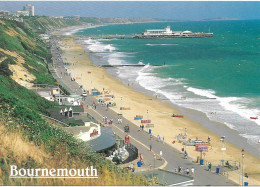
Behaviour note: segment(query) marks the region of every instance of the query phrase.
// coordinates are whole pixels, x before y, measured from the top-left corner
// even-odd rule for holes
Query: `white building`
[[[17,11],[13,14],[13,15],[17,17],[24,16],[29,16],[30,15],[29,11],[23,11],[19,10]]]
[[[9,15],[9,11],[4,10],[0,10],[0,17],[5,17]]]
[[[47,91],[38,91],[38,94],[42,97],[50,101],[54,101],[54,98],[50,90],[49,92]]]
[[[150,37],[148,36],[158,37],[164,36],[166,37],[171,36],[175,37],[174,36],[180,37],[181,36],[185,37],[186,36],[190,36],[194,35],[194,33],[190,31],[186,30],[187,31],[172,31],[170,28],[170,26],[168,26],[164,29],[161,29],[147,30],[143,33],[143,36]]]
[[[164,29],[159,29],[151,30],[147,30],[142,34],[145,35],[172,35],[173,32],[172,31],[170,28],[170,26],[168,26]]]
[[[30,4],[26,4],[26,6],[24,6],[24,11],[28,11],[29,12],[29,16],[34,16],[35,15],[34,10],[34,6]]]
[[[82,97],[78,95],[68,95],[70,96],[61,95],[57,94],[59,95],[53,93],[53,94],[55,97],[55,101],[62,105],[69,105],[76,106],[80,106],[82,101]]]
[[[97,138],[101,135],[101,129],[100,125],[93,122],[85,122],[85,125],[83,126],[68,127],[64,127],[65,130],[73,134],[75,138],[77,138],[82,140],[84,141],[88,141]]]

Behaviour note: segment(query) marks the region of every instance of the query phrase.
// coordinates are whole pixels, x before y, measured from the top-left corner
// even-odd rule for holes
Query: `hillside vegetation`
[[[147,22],[160,21],[156,19],[146,18],[105,18],[89,17],[82,17],[81,16],[80,21],[88,23],[97,24],[114,23],[130,23],[143,22]]]
[[[142,178],[132,175],[129,171],[121,169],[106,159],[101,155],[94,152],[85,146],[71,135],[59,128],[53,123],[48,122],[39,115],[42,114],[49,115],[47,109],[55,105],[55,103],[46,100],[28,89],[35,83],[46,84],[55,84],[55,81],[49,73],[44,59],[48,53],[44,43],[36,33],[29,29],[27,23],[33,29],[37,24],[33,22],[33,17],[32,23],[28,22],[25,24],[14,21],[0,19],[0,121],[0,185],[150,185],[147,181]],[[10,172],[10,165],[16,165],[20,168],[85,168],[92,165],[97,168],[99,177],[98,179],[13,179],[9,178]],[[47,19],[34,18],[44,24],[46,29],[52,20]],[[56,19],[55,23],[61,27],[69,25],[71,23],[59,23]],[[43,19],[48,22],[43,23]]]
[[[71,26],[73,26],[85,24],[79,20],[75,19],[71,17],[65,18],[56,18],[44,16],[35,16],[33,17],[25,17],[24,21],[28,28],[29,28],[35,31],[41,31],[45,32],[49,30]]]
[[[80,19],[77,19],[73,17],[57,18],[50,17],[44,16],[35,16],[33,17],[25,17],[24,20],[25,24],[31,29],[35,31],[41,31],[45,32],[49,30],[65,27],[70,26],[83,25],[88,23],[89,24],[99,24],[118,23],[130,23],[143,22],[147,22],[160,21],[156,19],[144,18],[107,18],[87,17],[80,17]]]

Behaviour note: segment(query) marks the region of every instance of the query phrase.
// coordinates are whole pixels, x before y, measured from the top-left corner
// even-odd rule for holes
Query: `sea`
[[[151,91],[153,95],[159,98],[165,98],[170,102],[178,106],[203,112],[210,120],[224,124],[229,128],[236,130],[240,136],[245,137],[250,145],[258,146],[260,139],[260,20],[234,20],[230,21],[191,21],[169,22],[139,23],[131,24],[109,25],[79,30],[74,35],[85,35],[84,44],[91,53],[95,63],[99,65],[108,64],[112,65],[129,64],[143,64],[146,66],[140,67],[119,67],[115,69],[117,76],[128,84],[137,84],[147,90]],[[185,38],[155,39],[111,38],[90,38],[91,35],[118,35],[140,34],[147,29],[162,29],[169,25],[173,31],[183,31],[188,30],[194,32],[213,32],[215,36],[207,38]],[[249,118],[259,116],[259,119],[251,119]],[[162,66],[152,66],[154,65],[164,65]]]

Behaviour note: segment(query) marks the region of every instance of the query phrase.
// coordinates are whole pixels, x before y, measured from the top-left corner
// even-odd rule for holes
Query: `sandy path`
[[[179,143],[172,144],[174,137],[180,133],[185,134],[185,127],[187,130],[188,138],[195,139],[197,138],[206,141],[209,135],[211,139],[211,144],[212,146],[206,154],[206,161],[214,164],[218,164],[222,158],[222,153],[221,148],[223,143],[219,141],[221,137],[204,128],[199,124],[192,121],[187,117],[181,118],[175,118],[171,117],[171,113],[179,114],[180,112],[168,104],[157,100],[149,96],[139,92],[130,87],[123,84],[119,81],[109,75],[104,68],[99,67],[93,64],[89,58],[89,54],[84,51],[81,45],[75,43],[74,39],[69,37],[60,42],[60,45],[63,51],[63,55],[68,62],[74,64],[69,67],[71,72],[74,77],[79,77],[75,80],[80,84],[82,82],[85,89],[96,88],[101,91],[105,88],[105,90],[110,90],[110,94],[114,94],[115,98],[109,101],[116,102],[117,106],[111,108],[119,113],[120,113],[121,102],[123,107],[130,107],[132,110],[123,110],[122,112],[124,116],[139,126],[141,122],[133,120],[135,115],[143,115],[145,120],[147,117],[147,109],[148,111],[148,117],[155,126],[152,131],[155,136],[159,135],[164,136],[166,143],[170,144],[178,150],[180,150],[183,146]],[[244,173],[249,174],[249,179],[243,179],[251,185],[260,185],[260,159],[247,152],[244,152],[245,156],[244,163]],[[226,142],[225,145],[227,149],[225,152],[225,160],[241,162],[241,150],[232,144]],[[195,151],[194,146],[187,147],[187,151],[192,159],[194,160],[201,154]],[[229,172],[227,177],[238,183],[239,175],[234,172]]]

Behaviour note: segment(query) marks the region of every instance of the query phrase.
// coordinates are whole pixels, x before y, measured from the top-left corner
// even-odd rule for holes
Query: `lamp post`
[[[156,156],[155,152],[153,156],[154,160],[154,164],[153,175],[153,179],[154,177],[155,165]]]
[[[242,187],[244,184],[244,179],[243,181],[244,175],[244,174],[243,171],[244,173],[243,168],[243,163],[244,157],[244,153],[242,153]]]
[[[225,142],[225,136],[222,136],[220,139],[221,142],[222,140],[222,149],[221,147],[222,153],[222,161],[221,159],[222,163],[222,174],[224,174],[224,151],[226,150],[224,142]]]
[[[154,152],[154,168],[155,170],[155,165],[156,155]]]
[[[82,81],[83,77],[82,79],[82,73],[81,75],[81,87],[83,90],[83,79]]]

